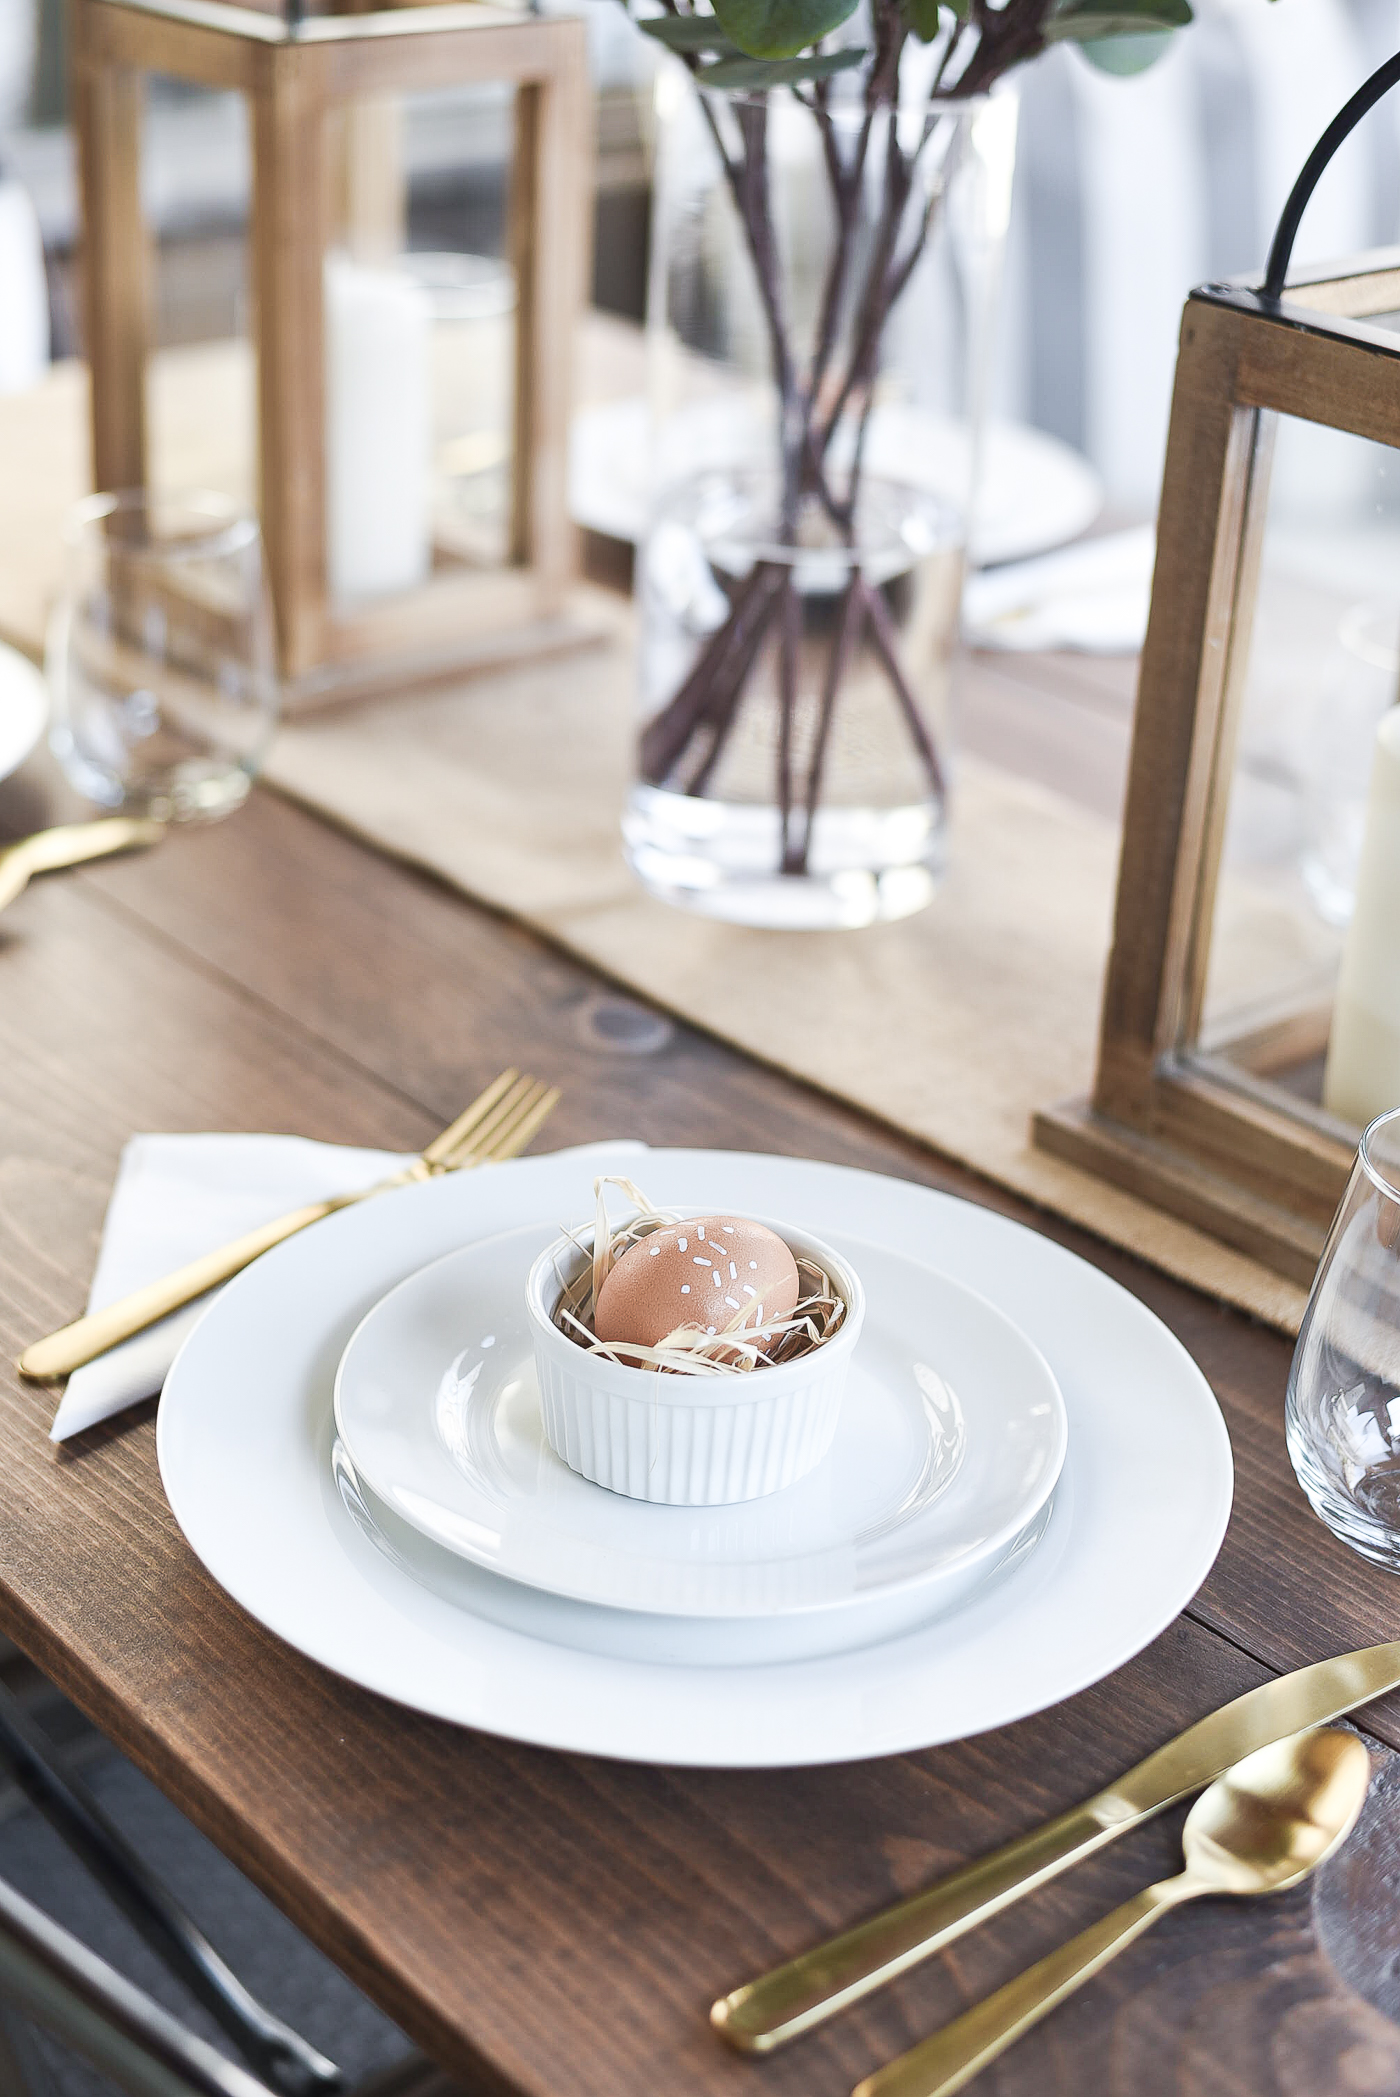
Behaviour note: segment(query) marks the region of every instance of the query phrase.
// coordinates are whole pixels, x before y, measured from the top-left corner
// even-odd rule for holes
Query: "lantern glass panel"
[[[141,208],[147,236],[150,328],[146,389],[149,485],[170,496],[210,489],[246,509],[256,507],[256,366],[250,335],[248,232],[251,174],[251,126],[244,95],[150,73],[144,75],[140,165]]]
[[[515,138],[515,95],[503,84],[487,83],[405,98],[410,177],[410,269],[428,297],[431,313],[431,444],[435,557],[439,565],[502,566],[511,560],[517,286],[515,259],[511,251],[511,172]]]
[[[1244,586],[1245,614],[1235,613],[1235,646],[1245,636],[1238,724],[1197,1040],[1187,1047],[1217,1070],[1278,1090],[1300,1110],[1320,1109],[1338,971],[1352,910],[1377,727],[1400,694],[1400,453],[1356,435],[1288,416],[1261,416],[1261,449],[1272,443],[1271,470],[1259,481],[1244,538],[1257,546],[1257,582]]]
[[[362,101],[345,108],[329,128],[333,240],[325,264],[327,575],[331,604],[345,606],[420,588],[443,571],[506,566],[512,547],[516,277],[509,246],[509,175],[513,142],[513,94],[494,82]]]

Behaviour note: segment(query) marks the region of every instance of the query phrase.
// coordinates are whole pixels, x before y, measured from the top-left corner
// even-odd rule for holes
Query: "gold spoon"
[[[0,910],[20,895],[33,874],[69,866],[106,855],[154,844],[165,835],[165,825],[152,819],[116,816],[83,823],[59,826],[32,834],[0,848]]]
[[[1252,1895],[1283,1891],[1300,1883],[1347,1838],[1359,1814],[1369,1781],[1369,1755],[1358,1735],[1327,1728],[1299,1733],[1259,1750],[1232,1767],[1203,1793],[1186,1820],[1182,1836],[1187,1868],[1179,1875],[1150,1887],[857,2086],[852,2097],[950,2097],[1164,1914],[1187,1901],[1209,1895]]]

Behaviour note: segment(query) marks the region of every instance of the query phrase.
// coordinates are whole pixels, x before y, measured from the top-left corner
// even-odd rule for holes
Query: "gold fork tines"
[[[516,1156],[525,1148],[554,1109],[561,1096],[559,1088],[539,1083],[521,1103],[507,1126],[497,1131],[492,1141],[488,1156],[490,1162],[504,1162]]]
[[[441,1151],[432,1176],[486,1163],[507,1161],[524,1149],[562,1096],[558,1089],[527,1077],[512,1086],[496,1110],[479,1126],[443,1156]]]
[[[513,1157],[527,1145],[557,1103],[560,1091],[512,1069],[505,1071],[405,1169],[367,1189],[310,1204],[248,1234],[103,1309],[86,1316],[33,1344],[18,1359],[20,1373],[33,1381],[57,1381],[237,1273],[270,1248],[338,1210],[384,1191],[432,1176]]]
[[[463,1162],[482,1162],[494,1156],[492,1146],[499,1137],[513,1129],[521,1115],[547,1088],[542,1082],[525,1075],[516,1078],[514,1083],[495,1101],[471,1130],[465,1142],[452,1146],[448,1169],[460,1169]]]
[[[422,1161],[431,1170],[453,1169],[457,1154],[462,1151],[469,1138],[483,1134],[482,1126],[505,1096],[514,1096],[522,1086],[528,1087],[534,1082],[511,1067],[505,1070],[444,1130],[422,1151]]]

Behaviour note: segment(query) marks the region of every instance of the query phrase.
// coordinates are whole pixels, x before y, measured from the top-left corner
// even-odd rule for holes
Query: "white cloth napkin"
[[[177,1135],[147,1134],[132,1137],[124,1149],[107,1214],[88,1306],[93,1311],[240,1235],[308,1202],[370,1186],[408,1162],[398,1154],[330,1145],[290,1136],[215,1134]],[[178,1348],[213,1299],[212,1293],[179,1311],[76,1372],[70,1377],[51,1429],[51,1439],[61,1442],[160,1390]]]

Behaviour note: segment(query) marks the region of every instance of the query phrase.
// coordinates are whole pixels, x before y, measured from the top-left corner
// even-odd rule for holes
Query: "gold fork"
[[[240,1271],[267,1250],[315,1222],[382,1191],[484,1163],[508,1160],[525,1148],[558,1102],[560,1090],[508,1068],[404,1169],[366,1189],[315,1202],[247,1234],[102,1309],[85,1316],[30,1346],[18,1359],[20,1374],[34,1381],[57,1381]]]

